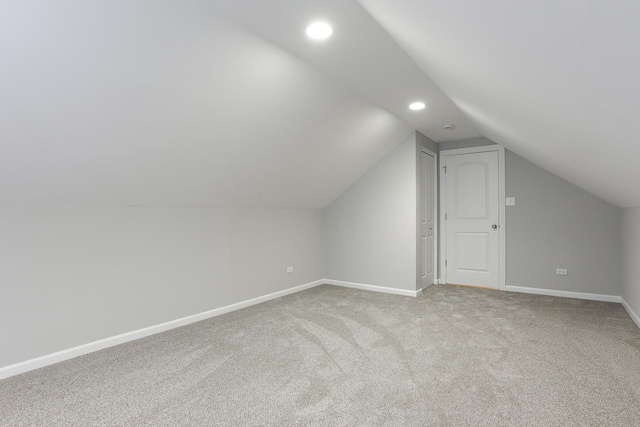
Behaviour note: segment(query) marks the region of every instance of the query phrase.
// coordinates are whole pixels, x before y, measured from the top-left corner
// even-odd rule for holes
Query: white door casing
[[[421,186],[422,192],[420,212],[421,272],[421,283],[423,290],[435,283],[436,275],[436,217],[436,165],[435,156],[425,151],[421,151]]]
[[[446,283],[470,285],[504,290],[504,148],[497,146],[475,147],[471,149],[449,150],[441,152],[441,173],[443,228],[442,248],[443,260],[442,278]]]

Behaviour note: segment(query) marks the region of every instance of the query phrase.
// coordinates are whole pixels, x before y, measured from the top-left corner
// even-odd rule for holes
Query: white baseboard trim
[[[419,291],[415,291],[392,288],[373,285],[350,282],[341,281],[330,279],[325,279],[323,283],[327,284],[349,288],[371,291],[391,294],[398,295],[416,297],[419,293]]]
[[[621,302],[621,303],[632,319],[636,324],[639,328],[640,326],[640,316],[634,312],[626,301],[622,297]]]
[[[526,287],[514,286],[506,286],[506,291],[540,295],[553,296],[589,300],[620,303],[622,299],[620,296],[586,293],[544,289]]]
[[[234,311],[308,289],[324,284],[326,280],[318,280],[309,283],[237,303],[156,325],[85,344],[72,348],[0,368],[0,380],[26,372],[47,366],[110,347],[190,324]]]

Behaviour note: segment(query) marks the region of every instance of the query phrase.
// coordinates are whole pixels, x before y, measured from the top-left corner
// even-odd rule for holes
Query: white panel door
[[[435,158],[428,153],[422,152],[422,168],[421,186],[423,192],[421,201],[422,205],[420,210],[421,214],[421,242],[422,266],[421,277],[422,287],[426,288],[434,283],[435,251],[435,246],[434,231],[436,211],[435,210]]]
[[[499,221],[499,155],[497,151],[445,156],[446,226],[446,267],[447,283],[480,286],[499,289],[500,234]]]

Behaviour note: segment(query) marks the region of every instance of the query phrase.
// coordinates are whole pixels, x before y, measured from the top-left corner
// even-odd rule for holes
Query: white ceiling
[[[0,2],[0,204],[36,204],[122,206],[224,206],[324,208],[415,128],[440,142],[484,135],[566,179],[619,206],[640,206],[639,146],[632,124],[640,106],[640,48],[640,26],[636,25],[640,2],[580,0],[514,2],[506,0],[402,0],[183,0],[84,1],[14,0]],[[331,21],[335,33],[327,42],[312,42],[304,36],[305,25],[316,18]],[[407,104],[420,98],[429,106],[422,112],[408,111]],[[441,128],[448,122],[457,127],[449,133]]]
[[[128,2],[68,0],[13,1],[0,4],[0,203],[107,206],[195,206],[324,208],[411,132],[413,127],[352,89],[286,51],[210,12],[205,1],[139,0]],[[305,39],[303,31],[291,35]]]
[[[465,139],[481,136],[465,116],[400,47],[371,15],[354,0],[216,0],[209,3],[217,14],[223,14],[246,29],[258,35],[311,64],[404,120],[437,142]],[[334,29],[332,37],[324,42],[312,42],[303,35],[307,24],[317,20],[329,21]],[[410,102],[419,100],[424,101],[428,107],[423,111],[417,112],[407,109]],[[442,129],[445,124],[454,124],[455,128],[451,131]]]
[[[532,1],[486,0],[481,2],[474,0],[359,0],[417,63],[466,115],[483,135],[503,145],[533,162],[604,199],[623,207],[640,206],[640,145],[636,121],[640,112],[640,24],[640,3],[636,0],[540,0]]]

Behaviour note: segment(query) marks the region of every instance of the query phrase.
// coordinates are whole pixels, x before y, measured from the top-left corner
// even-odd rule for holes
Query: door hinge
[[[447,170],[447,166],[443,166],[444,172],[445,174]]]
[[[445,266],[449,265],[448,264],[447,260],[445,260]]]
[[[446,212],[445,214],[445,220],[449,219],[448,218],[448,214]]]

